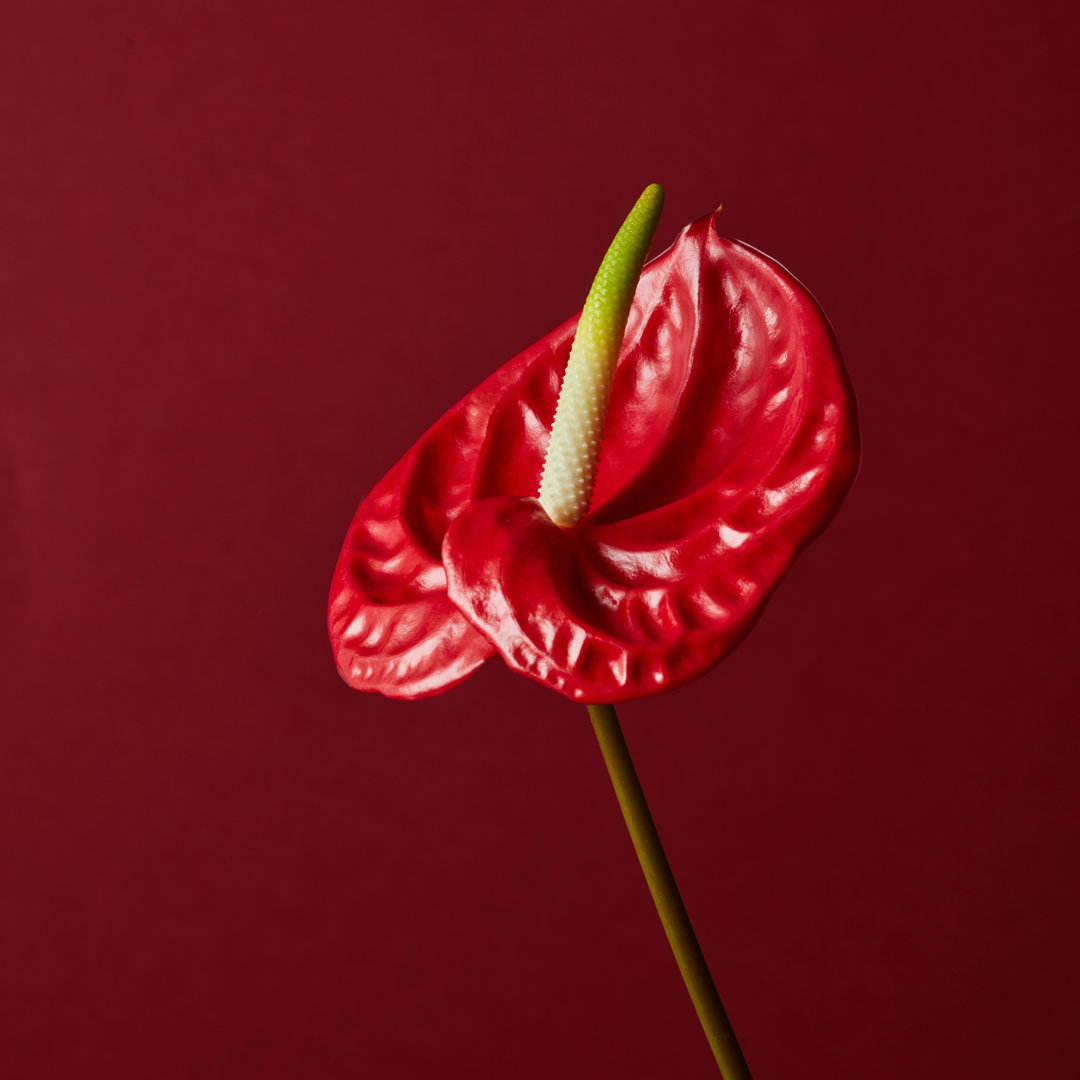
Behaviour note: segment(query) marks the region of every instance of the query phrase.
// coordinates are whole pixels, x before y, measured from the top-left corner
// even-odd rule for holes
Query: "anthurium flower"
[[[580,316],[574,317],[500,368],[437,421],[363,500],[348,531],[332,582],[328,623],[338,669],[351,686],[405,699],[426,696],[454,686],[496,652],[511,667],[576,701],[606,704],[670,690],[707,671],[740,642],[797,554],[828,522],[853,480],[858,455],[854,403],[831,329],[813,297],[778,263],[743,243],[719,237],[714,213],[685,228],[670,248],[644,268],[617,355],[589,510],[575,523],[557,522],[537,499],[562,379]]]

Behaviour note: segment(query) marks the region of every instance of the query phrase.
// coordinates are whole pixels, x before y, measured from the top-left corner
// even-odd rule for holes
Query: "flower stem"
[[[621,809],[656,907],[684,981],[724,1080],[751,1080],[750,1073],[705,961],[677,887],[648,807],[614,709],[611,705],[587,705],[589,714]]]

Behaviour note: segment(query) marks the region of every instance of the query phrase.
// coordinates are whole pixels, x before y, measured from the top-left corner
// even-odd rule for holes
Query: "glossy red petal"
[[[559,530],[534,502],[559,388],[576,323],[573,319],[501,369],[442,418],[360,506],[335,573],[330,616],[332,642],[344,677],[357,686],[407,698],[446,689],[497,649],[510,666],[580,701],[613,701],[659,692],[699,675],[738,643],[796,554],[826,523],[852,480],[857,460],[854,406],[829,327],[811,296],[775,262],[737,242],[720,239],[711,216],[684,230],[675,245],[646,268],[637,292],[615,377],[591,512],[577,529]]]
[[[644,279],[622,354],[601,460],[601,474],[593,511],[577,529],[560,530],[533,501],[494,498],[475,502],[450,526],[443,547],[450,597],[497,647],[508,665],[574,699],[598,704],[645,696],[680,685],[709,669],[740,641],[800,549],[824,527],[849,487],[858,461],[853,402],[831,331],[812,297],[775,262],[741,244],[720,239],[707,221],[691,227],[662,261],[666,271]]]
[[[492,643],[469,623],[448,597],[440,550],[447,526],[485,486],[529,492],[536,485],[558,392],[557,358],[552,343],[568,352],[575,323],[570,323],[504,366],[438,420],[362,502],[348,530],[331,583],[328,629],[335,660],[344,679],[355,688],[403,698],[417,698],[445,690],[459,682],[496,651]]]
[[[329,632],[336,661],[344,679],[358,689],[379,691],[389,696],[415,698],[438,692],[462,680],[493,652],[490,642],[469,625],[446,595],[445,573],[439,560],[432,558],[427,545],[410,530],[401,514],[400,492],[409,486],[407,478],[416,462],[405,458],[363,503],[351,526],[334,575],[328,615]]]

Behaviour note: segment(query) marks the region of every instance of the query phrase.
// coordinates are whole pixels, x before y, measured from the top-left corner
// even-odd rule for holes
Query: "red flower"
[[[777,263],[746,245],[718,237],[712,214],[685,229],[671,248],[644,268],[616,369],[590,512],[579,525],[564,529],[553,524],[536,499],[562,375],[577,323],[576,316],[501,368],[442,417],[364,499],[349,529],[333,578],[328,623],[338,669],[353,687],[409,699],[449,689],[497,651],[511,667],[578,702],[615,702],[666,691],[702,674],[738,644],[800,549],[822,530],[852,483],[858,456],[854,403],[831,330],[812,296]]]

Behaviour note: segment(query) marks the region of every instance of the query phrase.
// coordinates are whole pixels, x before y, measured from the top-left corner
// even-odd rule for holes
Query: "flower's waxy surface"
[[[579,702],[614,702],[669,690],[705,672],[740,641],[800,549],[824,527],[852,483],[858,454],[853,400],[829,326],[810,294],[774,261],[743,244],[719,238],[713,214],[685,229],[671,248],[646,267],[635,295],[614,376],[590,511],[576,527],[559,528],[536,500],[559,389],[577,320],[571,320],[505,365],[442,417],[363,501],[350,528],[332,581],[329,633],[340,672],[353,687],[411,699],[454,686],[496,651],[512,667]]]

